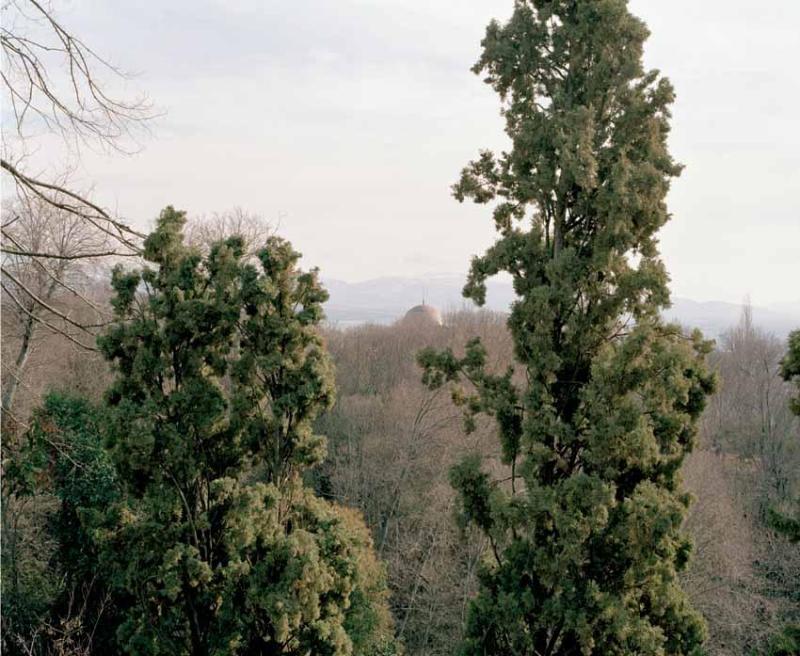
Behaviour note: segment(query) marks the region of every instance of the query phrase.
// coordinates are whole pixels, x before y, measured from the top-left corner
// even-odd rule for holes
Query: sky
[[[482,252],[495,239],[489,209],[455,202],[448,191],[462,167],[483,148],[501,148],[505,142],[497,97],[469,69],[479,55],[480,41],[489,19],[509,16],[512,0],[175,0],[168,2],[121,0],[63,0],[53,3],[59,19],[105,57],[136,76],[126,85],[130,92],[146,92],[161,114],[134,156],[83,151],[78,181],[95,189],[95,197],[139,227],[147,227],[167,203],[199,216],[238,206],[272,220],[304,255],[304,266],[320,266],[324,277],[355,281],[385,276],[412,276],[464,272],[472,255]],[[677,92],[670,146],[676,159],[687,166],[668,197],[673,219],[662,232],[661,247],[675,294],[689,299],[740,302],[748,295],[755,305],[800,302],[800,142],[799,3],[794,0],[630,0],[631,10],[647,22],[653,34],[646,45],[645,62],[671,78]],[[47,149],[53,159],[65,156]]]

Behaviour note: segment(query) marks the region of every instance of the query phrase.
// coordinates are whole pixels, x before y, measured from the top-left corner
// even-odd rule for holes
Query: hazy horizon
[[[317,0],[290,2],[179,0],[169,4],[75,0],[55,8],[60,19],[100,53],[125,70],[137,72],[130,90],[146,92],[165,115],[157,121],[141,152],[131,157],[84,152],[77,178],[85,186],[94,185],[95,197],[141,228],[147,227],[162,207],[170,203],[197,216],[238,206],[280,223],[281,231],[305,255],[304,266],[319,266],[325,277],[354,282],[389,276],[404,277],[467,271],[471,256],[482,252],[495,238],[489,209],[453,201],[448,191],[462,167],[482,149],[504,145],[498,98],[469,68],[479,55],[480,41],[488,20],[509,15],[512,1],[419,3],[408,0],[345,0],[335,5]],[[662,250],[676,297],[739,303],[748,295],[755,306],[799,301],[796,283],[800,249],[800,137],[795,116],[800,87],[794,64],[800,60],[800,43],[793,31],[800,20],[800,5],[781,0],[753,11],[751,2],[631,0],[631,9],[648,23],[652,33],[645,50],[645,65],[662,69],[677,89],[670,149],[686,169],[668,197],[674,219],[661,233]],[[49,150],[34,157],[43,167],[64,160],[61,152]]]

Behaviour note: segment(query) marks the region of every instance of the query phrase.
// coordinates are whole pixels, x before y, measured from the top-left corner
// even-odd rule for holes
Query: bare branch
[[[25,138],[24,127],[34,117],[46,125],[51,132],[59,134],[67,141],[99,143],[114,150],[130,152],[139,148],[128,148],[124,140],[136,141],[135,130],[146,129],[147,122],[155,116],[150,102],[143,96],[129,100],[113,98],[104,88],[107,81],[99,79],[98,72],[105,72],[113,78],[126,80],[129,76],[100,56],[56,19],[51,11],[36,0],[12,0],[4,4],[4,10],[16,14],[7,17],[0,31],[0,45],[5,56],[2,79],[14,115],[19,136]]]
[[[14,255],[32,258],[36,258],[62,260],[73,261],[78,260],[102,258],[113,257],[138,257],[137,253],[127,253],[116,251],[108,251],[75,255],[61,255],[53,253],[40,253],[17,250],[0,247],[0,252],[10,255]],[[5,238],[5,233],[2,234]]]
[[[61,186],[35,179],[24,174],[3,158],[0,165],[5,170],[12,176],[17,184],[30,191],[40,198],[54,207],[70,213],[87,220],[103,232],[116,239],[135,252],[139,253],[139,245],[131,241],[128,236],[144,238],[144,234],[137,231],[125,224],[112,218],[105,210],[83,197]],[[77,205],[71,205],[58,199],[58,197],[48,196],[46,192],[53,192],[58,195],[62,195],[72,200],[77,201]],[[99,226],[98,221],[107,222],[115,231]]]
[[[28,316],[36,322],[42,324],[54,333],[60,334],[79,347],[88,351],[99,351],[96,347],[89,346],[81,342],[65,331],[59,328],[28,310],[8,288],[4,283],[0,282],[0,286],[14,303],[24,314]]]
[[[99,328],[108,325],[108,323],[94,324],[82,324],[74,320],[67,315],[56,309],[34,293],[24,284],[18,280],[15,276],[8,271],[3,271],[3,276],[9,278],[12,282],[38,305],[54,315],[60,318],[69,324],[93,336],[93,333],[88,329],[93,328]]]

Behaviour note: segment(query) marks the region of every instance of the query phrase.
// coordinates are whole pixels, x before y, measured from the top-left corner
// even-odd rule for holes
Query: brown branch
[[[72,261],[75,260],[101,258],[118,256],[119,257],[139,257],[139,253],[127,253],[115,251],[108,251],[93,253],[88,253],[73,255],[64,255],[53,253],[48,253],[9,249],[5,247],[0,247],[0,252],[10,255],[28,257],[33,259],[37,258]],[[7,237],[5,233],[2,234]]]
[[[30,190],[43,200],[53,206],[93,222],[99,219],[107,222],[118,231],[116,235],[104,229],[102,230],[137,252],[139,248],[122,235],[127,234],[143,239],[147,236],[135,230],[123,223],[114,219],[104,210],[97,205],[77,194],[57,185],[34,179],[22,173],[3,158],[0,162],[0,166],[13,176],[15,180]],[[98,216],[93,216],[81,211],[78,207],[59,202],[45,195],[42,189],[58,193],[74,200],[95,212]]]
[[[54,308],[30,290],[27,286],[22,283],[12,274],[5,269],[2,274],[12,280],[17,287],[23,291],[37,304],[49,312],[62,319],[71,325],[93,336],[89,328],[99,328],[108,325],[108,323],[94,324],[82,324],[72,319],[67,315]]]
[[[42,318],[37,316],[23,305],[6,286],[4,283],[0,282],[0,286],[12,300],[16,306],[32,319],[50,329],[53,333],[60,334],[81,348],[85,350],[96,352],[100,350],[95,347],[89,346],[72,337],[69,333],[53,325]]]
[[[82,294],[55,275],[37,259],[37,255],[22,251],[17,255],[24,255],[30,257],[35,266],[40,270],[54,283],[71,293],[91,308],[100,315],[107,315],[107,312],[98,306]],[[3,235],[19,248],[24,248],[10,235],[4,232]],[[0,248],[0,251],[7,253],[13,252]]]
[[[21,136],[25,117],[30,112],[39,116],[49,128],[66,137],[73,137],[84,142],[95,139],[116,150],[126,151],[119,140],[125,136],[132,136],[132,126],[144,124],[156,115],[146,97],[140,96],[130,101],[115,100],[105,93],[95,76],[95,67],[100,67],[123,79],[131,77],[104,59],[57,21],[46,7],[37,0],[26,0],[25,4],[33,8],[36,15],[28,15],[18,2],[10,2],[27,22],[40,23],[42,16],[50,31],[51,42],[40,42],[15,33],[4,25],[15,26],[14,20],[6,20],[0,31],[0,41],[5,52],[5,63],[12,79],[3,74],[3,81],[9,92],[18,132]],[[48,77],[48,63],[42,59],[43,55],[64,57],[57,70],[65,77],[66,87],[62,93]]]

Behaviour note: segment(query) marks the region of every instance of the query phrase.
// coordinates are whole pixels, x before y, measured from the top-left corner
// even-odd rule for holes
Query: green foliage
[[[50,394],[45,400],[31,431],[30,456],[22,461],[42,466],[46,461],[49,471],[46,478],[38,471],[36,492],[51,491],[62,503],[54,521],[54,532],[60,553],[59,558],[68,576],[89,580],[93,575],[96,565],[97,555],[93,550],[92,532],[99,518],[100,511],[119,498],[119,487],[113,463],[103,447],[99,424],[103,414],[86,400],[57,394]]]
[[[2,629],[0,633],[0,651],[9,655],[25,654],[44,618],[48,617],[50,605],[59,592],[60,587],[57,574],[51,570],[52,543],[48,538],[47,532],[41,529],[41,518],[31,499],[5,494],[3,500],[2,565],[2,590],[0,597],[2,604]],[[4,494],[11,482],[7,473],[3,476]]]
[[[481,589],[469,615],[463,654],[602,654],[683,655],[700,653],[705,631],[701,617],[689,607],[676,576],[686,565],[692,547],[680,529],[690,499],[680,489],[678,470],[693,445],[697,421],[715,381],[703,364],[711,344],[660,322],[660,311],[669,301],[668,278],[657,252],[657,232],[669,217],[664,200],[672,178],[681,172],[666,148],[672,88],[657,72],[642,69],[641,56],[648,29],[628,12],[625,0],[522,0],[506,24],[490,23],[483,44],[483,54],[474,69],[501,95],[511,150],[496,155],[487,151],[465,168],[453,192],[459,201],[493,202],[498,241],[482,256],[474,258],[464,295],[482,305],[488,278],[502,271],[511,274],[517,296],[508,323],[515,343],[516,369],[498,375],[487,372],[485,350],[478,340],[468,343],[464,357],[428,350],[418,356],[428,386],[452,385],[454,401],[464,408],[469,431],[478,412],[495,417],[506,475],[494,481],[474,458],[453,470],[452,481],[460,495],[461,517],[486,533],[493,551],[481,575]]]
[[[331,367],[316,328],[327,294],[318,283],[316,271],[302,272],[296,266],[299,256],[288,243],[273,236],[253,264],[244,257],[242,240],[235,236],[214,245],[206,257],[183,244],[184,214],[167,207],[145,243],[145,258],[158,267],[127,273],[118,267],[113,275],[115,326],[98,341],[104,355],[115,364],[117,376],[107,395],[109,407],[108,445],[123,486],[123,498],[108,510],[113,525],[95,536],[102,545],[101,568],[108,574],[122,621],[117,633],[119,649],[131,654],[373,654],[375,645],[391,640],[391,626],[382,591],[382,576],[362,520],[318,498],[303,485],[303,473],[325,455],[325,439],[312,433],[312,421],[333,401]]]
[[[797,388],[797,395],[792,402],[792,409],[794,413],[800,415],[800,330],[796,330],[789,335],[788,344],[788,351],[781,363],[781,374],[786,381],[793,382]]]
[[[767,512],[767,519],[770,526],[775,530],[782,534],[790,541],[796,543],[800,543],[800,519],[794,518],[786,514],[780,512],[770,507]]]
[[[353,653],[362,656],[395,656],[402,653],[393,637],[393,621],[388,608],[388,593],[383,566],[378,560],[373,548],[371,535],[360,514],[355,510],[342,506],[336,506],[337,514],[358,545],[354,585],[344,623],[344,627],[353,644]]]
[[[795,414],[800,415],[800,329],[790,334],[788,342],[788,351],[781,363],[781,375],[786,381],[794,382],[798,389],[797,397],[791,399],[791,409]],[[800,543],[800,500],[797,501],[798,510],[795,518],[772,509],[768,509],[768,522],[773,528],[787,537],[791,542]]]
[[[772,639],[768,644],[766,652],[767,656],[798,656],[800,653],[800,626],[788,626],[779,634]]]
[[[108,627],[111,616],[106,604],[106,590],[97,569],[99,555],[92,535],[101,523],[103,510],[119,498],[119,487],[113,464],[103,448],[100,434],[101,412],[85,400],[51,392],[45,399],[43,405],[35,414],[19,451],[6,467],[4,483],[7,493],[46,507],[43,543],[52,545],[51,553],[39,563],[45,567],[36,577],[24,576],[19,580],[18,563],[10,563],[12,576],[4,576],[3,607],[5,633],[21,637],[25,643],[45,652],[55,639],[70,645],[93,643],[100,651],[111,637]],[[82,623],[83,616],[102,617],[103,623],[86,630]],[[9,589],[4,586],[9,579],[13,584]],[[47,504],[51,497],[57,504]],[[44,632],[41,627],[52,627]]]

